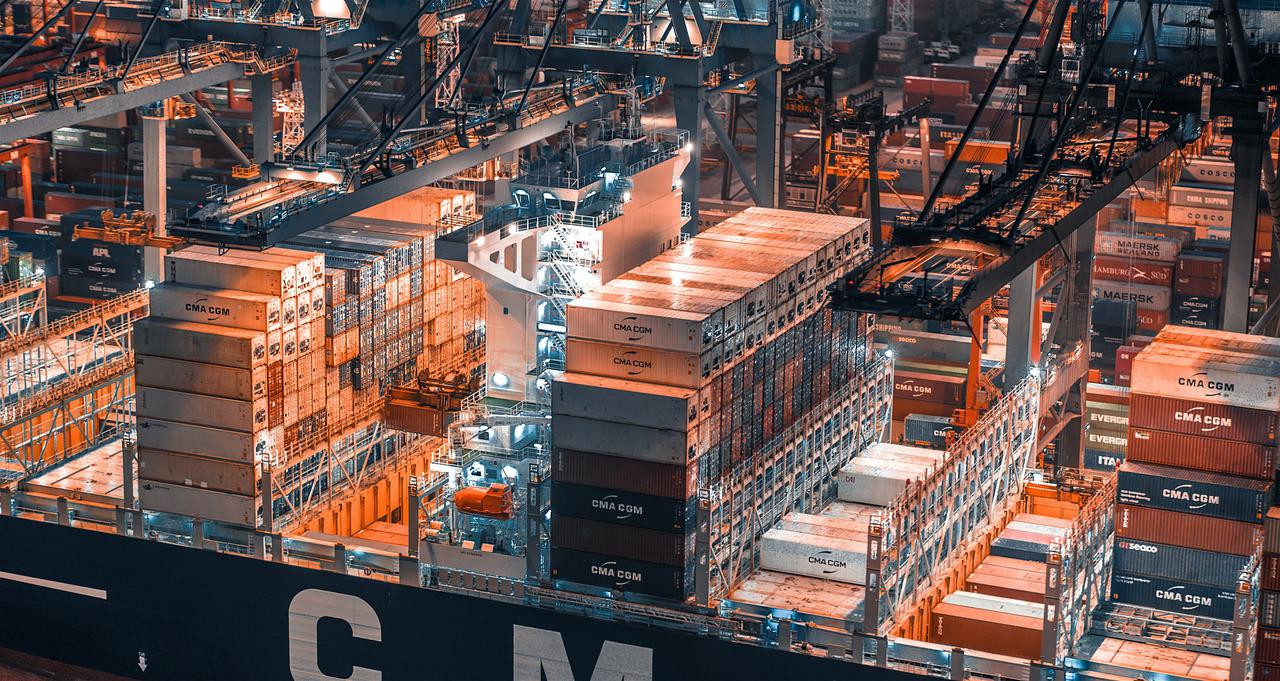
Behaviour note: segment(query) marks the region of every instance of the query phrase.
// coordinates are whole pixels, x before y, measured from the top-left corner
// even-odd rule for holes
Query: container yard
[[[1280,288],[1270,275],[1279,255],[1280,10],[1266,3],[955,0],[311,2],[0,0],[0,679],[584,681],[699,678],[1041,681],[1280,681]],[[460,641],[472,654],[431,654],[441,641]]]

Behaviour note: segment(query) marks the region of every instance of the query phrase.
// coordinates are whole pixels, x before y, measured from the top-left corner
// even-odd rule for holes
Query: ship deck
[[[1129,640],[1102,637],[1095,635],[1087,635],[1077,644],[1075,657],[1099,665],[1100,669],[1091,670],[1090,675],[1096,678],[1133,679],[1133,669],[1204,681],[1226,681],[1229,677],[1230,659],[1226,657]],[[1106,673],[1106,667],[1115,667],[1114,673]]]

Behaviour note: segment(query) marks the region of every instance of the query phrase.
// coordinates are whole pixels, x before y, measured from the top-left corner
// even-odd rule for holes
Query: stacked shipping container
[[[1236,584],[1260,541],[1263,518],[1271,502],[1275,452],[1275,426],[1280,407],[1280,343],[1259,341],[1250,336],[1169,326],[1134,358],[1127,459],[1119,470],[1112,599],[1144,607],[1218,619],[1232,618]]]
[[[695,494],[758,451],[851,380],[866,355],[865,322],[860,315],[834,313],[819,304],[826,286],[862,256],[869,240],[865,220],[753,208],[701,233],[695,240],[654,259],[568,305],[567,373],[553,386],[552,576],[561,580],[675,599],[687,599],[693,586]]]
[[[139,326],[139,448],[209,457],[208,447],[224,448],[242,466],[230,490],[205,462],[183,459],[169,463],[166,475],[141,473],[142,478],[186,488],[173,493],[190,497],[194,488],[240,494],[234,512],[204,513],[205,518],[255,525],[255,463],[269,458],[275,470],[274,517],[292,523],[307,520],[308,500],[319,500],[350,480],[321,462],[329,455],[347,463],[357,451],[368,452],[357,467],[390,459],[398,445],[384,441],[379,426],[386,388],[411,381],[423,369],[436,376],[477,374],[483,353],[483,295],[477,283],[434,259],[435,227],[370,218],[355,218],[297,236],[284,248],[221,254],[215,249],[195,246],[166,257],[167,282],[152,290],[152,318]],[[188,501],[170,504],[155,491],[142,494],[145,508],[190,513]],[[357,523],[335,518],[328,531],[358,530]],[[201,396],[174,398],[173,391]]]
[[[1127,388],[1090,382],[1086,392],[1085,417],[1085,437],[1082,466],[1087,469],[1101,471],[1113,471],[1124,460],[1128,439],[1129,409],[1129,392]]]

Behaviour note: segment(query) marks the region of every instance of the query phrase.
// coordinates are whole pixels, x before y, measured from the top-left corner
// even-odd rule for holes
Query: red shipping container
[[[1115,381],[1117,385],[1124,386],[1129,386],[1133,364],[1133,359],[1141,348],[1129,345],[1119,347],[1116,354],[1115,373]]]
[[[903,89],[905,93],[923,94],[935,97],[962,99],[970,97],[969,82],[962,80],[916,76],[905,76]]]
[[[934,607],[930,637],[934,642],[1022,658],[1039,658],[1043,625],[1041,619],[943,602]]]
[[[1116,504],[1115,536],[1235,555],[1251,555],[1261,538],[1261,526],[1251,523],[1123,504]]]
[[[981,66],[953,64],[940,64],[934,63],[932,67],[932,77],[968,81],[970,93],[983,92],[995,74],[995,69]]]
[[[1262,563],[1260,569],[1260,585],[1265,590],[1280,591],[1280,555],[1268,553],[1263,555]]]
[[[1099,257],[1094,260],[1094,276],[1099,279],[1167,286],[1173,281],[1173,265],[1166,263],[1162,263],[1133,259]]]
[[[1254,681],[1280,681],[1280,666],[1267,664],[1256,662],[1254,666]]]
[[[1225,258],[1220,256],[1196,254],[1181,254],[1178,259],[1178,277],[1185,276],[1191,278],[1212,278],[1221,279],[1225,270]]]
[[[1013,41],[1014,34],[1008,33],[994,33],[990,35],[990,46],[1007,48]],[[1024,34],[1019,41],[1019,49],[1033,49],[1039,47],[1041,43],[1041,39],[1039,35],[1028,35]]]
[[[1270,411],[1214,404],[1142,393],[1131,394],[1130,425],[1134,427],[1181,434],[1263,445],[1275,445],[1280,437],[1280,415]]]
[[[1220,277],[1191,277],[1180,274],[1176,279],[1174,285],[1174,292],[1180,294],[1213,298],[1219,297],[1222,292],[1222,281]]]
[[[1166,326],[1169,321],[1169,311],[1161,311],[1137,309],[1137,328],[1142,331],[1157,332]]]
[[[1127,450],[1127,459],[1136,463],[1150,463],[1262,479],[1269,479],[1274,468],[1275,456],[1275,447],[1193,435],[1180,434],[1134,427],[1130,425]]]
[[[1263,664],[1280,665],[1280,630],[1259,626],[1257,635],[1255,651],[1255,660]]]

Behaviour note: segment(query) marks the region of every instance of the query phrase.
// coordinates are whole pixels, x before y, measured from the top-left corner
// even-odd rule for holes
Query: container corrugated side
[[[1119,502],[1127,505],[1148,507],[1247,522],[1261,523],[1271,499],[1271,482],[1172,467],[1126,461],[1119,469],[1117,492]]]
[[[565,372],[552,383],[552,415],[565,415],[674,431],[687,431],[690,423],[697,419],[698,393],[690,389],[659,386],[638,382]]]
[[[866,579],[866,543],[819,535],[809,534],[775,528],[766,532],[761,539],[761,565],[762,569],[837,581],[850,584],[863,585]]]
[[[1264,552],[1269,553],[1280,554],[1280,506],[1273,506],[1267,512],[1264,518],[1263,528],[1264,530]]]
[[[1272,412],[1143,393],[1133,393],[1129,419],[1130,425],[1137,428],[1211,438],[1215,440],[1227,440],[1265,445],[1275,445],[1280,431],[1280,414]]]
[[[669,599],[682,600],[692,594],[693,571],[654,563],[601,555],[561,548],[553,548],[550,552],[550,571],[553,579],[601,587],[618,591],[638,593]]]
[[[1172,292],[1170,287],[1111,281],[1105,280],[1095,280],[1093,287],[1093,296],[1098,299],[1124,303],[1129,302],[1134,303],[1138,309],[1161,311],[1167,311],[1170,307],[1172,300]]]
[[[155,317],[259,331],[269,331],[282,327],[281,299],[269,295],[250,293],[229,289],[216,289],[181,286],[165,283],[150,290],[150,314]]]
[[[139,502],[142,509],[174,513],[251,527],[256,525],[256,501],[254,497],[230,494],[177,484],[141,479],[137,482],[139,486]]]
[[[1179,326],[1167,326],[1156,335],[1156,342],[1200,348],[1206,350],[1214,350],[1267,356],[1280,359],[1280,339],[1227,331]]]
[[[695,455],[697,433],[656,429],[556,414],[551,420],[556,445],[567,449],[669,464],[684,465]]]
[[[654,530],[593,521],[561,515],[553,515],[551,521],[551,544],[555,547],[655,563],[683,568],[692,557],[696,533],[663,532]]]
[[[1280,628],[1280,592],[1263,590],[1259,595],[1258,608],[1258,621],[1261,626],[1272,628]]]
[[[234,400],[156,388],[138,387],[136,394],[136,409],[139,417],[152,418],[250,433],[267,430],[267,398],[251,401]]]
[[[1128,453],[1130,459],[1136,462],[1165,465],[1261,479],[1269,479],[1274,469],[1276,450],[1274,445],[1263,445],[1167,432],[1136,427],[1130,427]]]
[[[984,609],[944,602],[934,607],[930,625],[930,640],[938,643],[1027,659],[1039,658],[1043,625],[1041,618],[992,612]]]
[[[1265,553],[1262,558],[1259,578],[1262,589],[1272,591],[1280,591],[1280,555],[1269,553]]]
[[[1181,248],[1181,244],[1178,240],[1164,237],[1155,237],[1103,231],[1097,234],[1095,250],[1098,255],[1128,258],[1138,258],[1160,262],[1174,263]]]
[[[1252,555],[1254,548],[1261,539],[1261,529],[1257,524],[1171,511],[1119,504],[1116,508],[1115,532],[1117,537],[1155,542],[1188,548],[1239,555]]]
[[[256,434],[151,418],[139,417],[137,421],[138,445],[163,450],[224,459],[242,463],[253,463],[259,451],[266,452],[269,431],[263,431]]]
[[[1157,577],[1233,590],[1248,562],[1246,557],[1131,539],[1118,538],[1115,542],[1113,552],[1113,564],[1116,571],[1129,574]]]
[[[892,461],[868,460],[863,457],[856,457],[841,469],[838,475],[838,487],[837,498],[842,501],[883,506],[891,504],[903,491],[910,482],[924,477],[928,471],[928,466],[902,461]]]
[[[184,390],[212,396],[243,400],[251,400],[266,396],[267,367],[263,365],[250,369],[239,369],[232,367],[143,355],[137,355],[135,359],[135,377],[138,386],[153,387],[175,390]]]
[[[166,281],[188,285],[235,289],[282,297],[291,297],[297,294],[296,267],[268,261],[244,260],[229,254],[220,254],[210,247],[193,246],[167,255],[165,259]]]
[[[221,459],[213,459],[139,447],[138,456],[139,478],[252,497],[257,491],[256,464],[236,463]]]
[[[1274,665],[1280,665],[1280,629],[1271,628],[1260,626],[1257,633],[1255,652],[1255,658],[1257,662]]]
[[[1135,357],[1131,386],[1132,392],[1167,396],[1196,401],[1271,411],[1280,411],[1280,359],[1229,353],[1199,352],[1183,347],[1163,349],[1151,344]]]
[[[674,353],[635,346],[609,344],[569,338],[566,351],[566,370],[572,372],[687,388],[698,388],[705,384],[704,365],[710,363],[695,355]]]
[[[696,467],[692,466],[686,467],[564,449],[557,447],[552,454],[552,479],[560,481],[597,487],[617,489],[637,493],[684,500],[690,499],[698,489]]]
[[[592,487],[552,480],[551,509],[553,514],[561,514],[591,520],[672,532],[679,532],[693,526],[696,520],[696,502],[692,500],[680,500],[613,489]]]
[[[137,354],[159,356],[243,368],[251,368],[266,364],[268,358],[266,333],[222,327],[214,325],[147,318],[136,321],[133,328],[134,349]]]
[[[1126,574],[1114,570],[1111,581],[1111,600],[1154,609],[1222,620],[1230,620],[1234,614],[1235,600],[1234,589],[1202,585],[1155,577]]]

